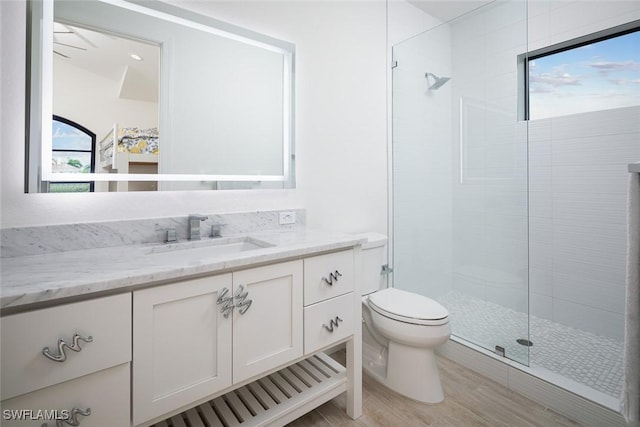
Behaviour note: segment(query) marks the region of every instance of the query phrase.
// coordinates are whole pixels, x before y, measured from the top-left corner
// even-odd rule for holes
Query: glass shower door
[[[528,215],[527,150],[527,126],[518,116],[518,55],[526,52],[526,1],[495,2],[393,46],[393,178],[392,244],[395,287],[418,293],[437,300],[449,310],[454,336],[524,364],[529,363]]]

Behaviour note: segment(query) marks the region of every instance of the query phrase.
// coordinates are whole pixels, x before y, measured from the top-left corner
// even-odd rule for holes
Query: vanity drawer
[[[354,293],[349,293],[344,295],[309,306],[304,308],[304,345],[305,355],[311,354],[325,347],[348,337],[353,334],[354,328]]]
[[[305,306],[354,291],[354,253],[352,249],[347,251],[337,252],[308,258],[304,260],[304,304]]]
[[[127,362],[131,361],[131,293],[123,294],[12,315],[2,318],[1,381],[2,400],[10,398]],[[61,339],[73,346],[75,333],[83,338],[92,337],[92,342],[77,341],[79,351],[73,351],[64,346],[65,361],[54,361],[44,355],[42,350],[47,347],[52,357],[60,355],[58,340]]]
[[[66,382],[39,390],[11,399],[2,402],[2,427],[13,427],[40,426],[54,427],[56,415],[61,418],[71,415],[73,409],[85,411],[89,408],[91,413],[85,416],[77,414],[76,418],[80,424],[64,423],[62,425],[80,425],[84,427],[94,427],[115,426],[124,427],[130,425],[130,367],[129,362],[121,365],[104,370]],[[21,413],[22,421],[17,419]]]

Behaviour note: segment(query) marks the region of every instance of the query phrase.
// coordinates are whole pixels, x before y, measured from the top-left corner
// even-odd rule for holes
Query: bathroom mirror
[[[29,1],[29,121],[27,143],[27,192],[44,192],[267,188],[290,188],[294,187],[293,78],[294,45],[167,4],[153,1],[89,0]]]

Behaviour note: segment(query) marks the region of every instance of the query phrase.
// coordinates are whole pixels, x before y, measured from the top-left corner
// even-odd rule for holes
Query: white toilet
[[[363,265],[364,272],[362,286],[363,318],[363,370],[391,389],[403,395],[418,401],[431,404],[441,402],[444,398],[435,356],[435,347],[446,342],[450,336],[449,313],[444,307],[435,301],[423,296],[393,288],[386,288],[386,277],[381,274],[381,266],[384,262],[387,237],[379,234],[367,233],[368,242],[362,245]]]

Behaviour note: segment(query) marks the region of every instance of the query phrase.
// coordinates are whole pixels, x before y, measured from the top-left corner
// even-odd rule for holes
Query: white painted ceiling
[[[494,0],[408,0],[409,3],[422,10],[434,17],[444,22],[449,21],[473,10],[492,2]]]

